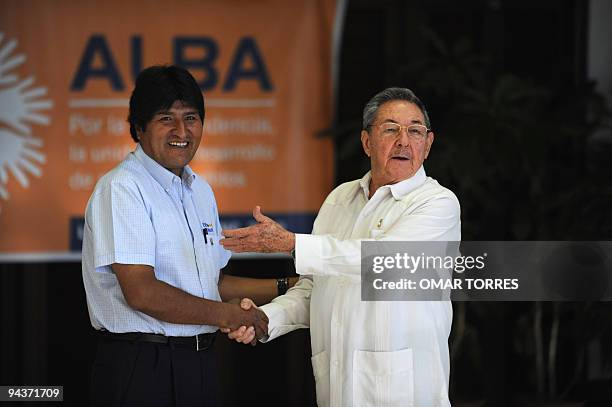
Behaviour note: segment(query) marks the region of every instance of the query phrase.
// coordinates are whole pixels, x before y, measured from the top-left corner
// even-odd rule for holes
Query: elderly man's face
[[[139,141],[145,153],[161,165],[175,174],[180,176],[184,167],[191,161],[201,141],[203,125],[196,109],[177,100],[169,109],[157,112],[147,125],[145,131],[138,131]]]
[[[379,107],[374,124],[366,131],[362,131],[361,138],[364,150],[371,160],[372,181],[377,187],[399,182],[413,176],[421,166],[429,153],[434,137],[433,132],[428,132],[424,138],[409,136],[407,127],[402,127],[399,135],[395,136],[386,135],[380,125],[384,123],[396,123],[402,126],[408,126],[412,124],[425,125],[424,115],[418,106],[407,101],[398,100],[385,103]]]

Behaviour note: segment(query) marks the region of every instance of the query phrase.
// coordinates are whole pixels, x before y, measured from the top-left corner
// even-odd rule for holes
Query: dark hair
[[[378,109],[385,103],[396,100],[403,100],[415,104],[420,109],[423,114],[425,122],[425,126],[429,129],[431,129],[431,125],[429,117],[424,104],[421,101],[410,89],[404,88],[392,87],[384,90],[375,95],[366,105],[363,112],[363,130],[367,130],[375,120]]]
[[[128,121],[130,125],[130,133],[135,142],[138,142],[137,129],[144,131],[147,125],[158,111],[170,108],[174,102],[178,100],[191,107],[197,109],[203,124],[205,113],[202,91],[194,78],[186,69],[176,66],[164,66],[159,65],[146,68],[136,78],[135,88],[130,96]]]

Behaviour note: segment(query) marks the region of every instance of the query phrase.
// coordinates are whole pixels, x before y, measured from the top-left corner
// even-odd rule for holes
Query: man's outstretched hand
[[[234,252],[252,252],[269,253],[282,252],[289,253],[295,248],[295,234],[286,230],[279,224],[270,218],[262,214],[260,206],[256,206],[253,211],[253,217],[258,223],[248,227],[237,229],[231,229],[222,231],[225,238],[219,241],[225,248]]]
[[[221,331],[228,334],[229,338],[238,342],[246,344],[249,343],[253,346],[255,346],[258,338],[267,336],[267,330],[265,335],[256,337],[256,331],[253,326],[248,327],[242,326],[232,331],[232,330],[228,328],[222,328]],[[243,298],[240,302],[240,306],[243,310],[248,311],[252,308],[262,313],[256,306],[251,299],[247,298]]]

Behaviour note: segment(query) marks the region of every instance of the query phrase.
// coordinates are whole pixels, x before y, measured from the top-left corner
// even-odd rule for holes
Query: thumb
[[[267,221],[271,221],[272,220],[268,217],[262,214],[260,206],[255,206],[255,208],[253,210],[253,216],[255,220],[259,223],[262,223]]]
[[[248,310],[255,306],[256,309],[256,306],[252,300],[248,298],[243,298],[240,303],[241,308],[244,310]]]

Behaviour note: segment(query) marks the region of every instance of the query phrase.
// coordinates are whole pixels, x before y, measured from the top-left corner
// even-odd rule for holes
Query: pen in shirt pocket
[[[204,223],[202,223],[202,230],[204,238],[205,244],[207,244],[210,242],[211,245],[214,245],[213,238],[213,234],[214,230],[213,229],[212,224]]]

